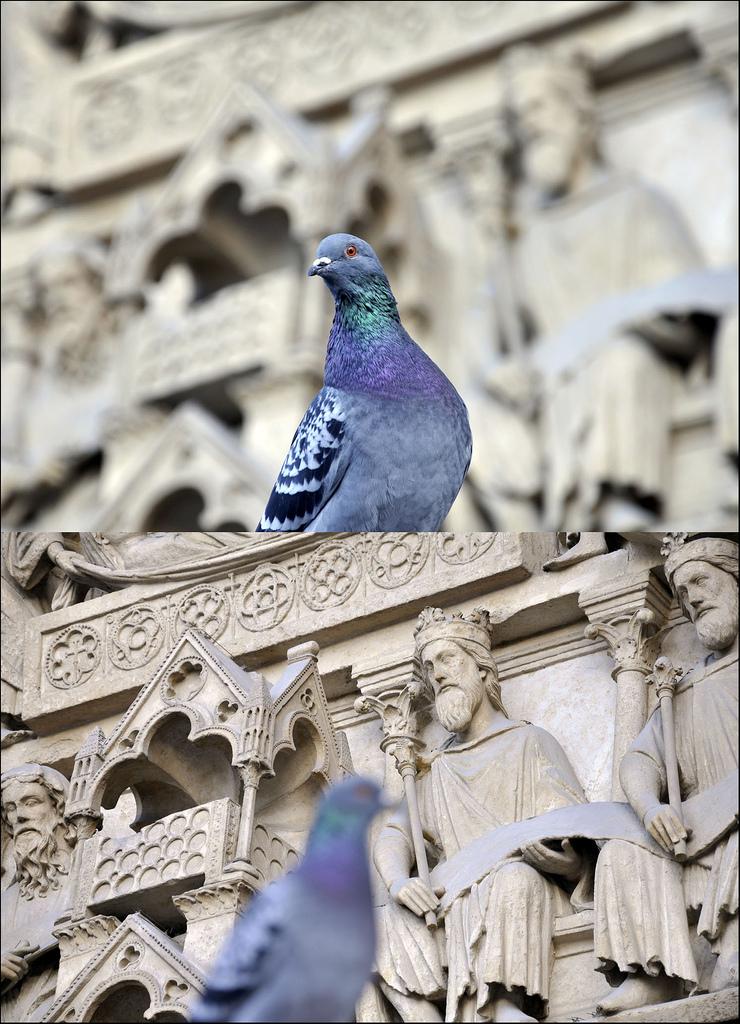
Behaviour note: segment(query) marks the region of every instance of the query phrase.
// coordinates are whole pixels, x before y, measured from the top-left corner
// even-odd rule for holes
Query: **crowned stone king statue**
[[[590,883],[589,866],[567,839],[551,843],[536,841],[522,843],[516,854],[487,861],[473,870],[479,881],[446,903],[415,875],[409,818],[405,809],[387,821],[374,847],[374,861],[392,897],[382,916],[378,968],[381,988],[406,1019],[441,1020],[434,1005],[435,987],[447,990],[446,1020],[531,1020],[546,1014],[555,915],[572,912]],[[425,609],[415,632],[416,652],[440,722],[450,734],[448,740],[429,756],[418,778],[418,801],[422,828],[432,860],[439,865],[475,856],[470,845],[503,827],[560,808],[585,802],[584,794],[564,751],[550,733],[529,723],[508,718],[491,649],[492,633],[487,610],[449,616],[439,609]],[[422,922],[429,910],[437,911],[444,926],[444,947],[437,959]]]

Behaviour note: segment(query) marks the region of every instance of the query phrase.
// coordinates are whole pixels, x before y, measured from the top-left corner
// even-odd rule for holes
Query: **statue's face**
[[[16,851],[21,853],[29,846],[36,846],[40,839],[52,832],[57,823],[58,815],[48,791],[41,783],[18,780],[10,782],[3,787],[2,800],[4,813],[11,830]]]
[[[673,583],[680,601],[690,616],[702,643],[710,650],[721,651],[731,646],[738,634],[738,591],[737,582],[731,574],[706,562],[692,561],[679,566],[673,577]]]
[[[545,195],[557,195],[569,191],[573,174],[583,143],[579,113],[571,99],[565,95],[561,86],[545,71],[530,70],[526,75],[517,76],[512,105],[516,123],[516,132],[522,146],[523,166],[526,179]]]
[[[465,732],[485,695],[483,672],[479,668],[473,656],[452,640],[441,639],[430,643],[423,650],[423,668],[434,689],[436,711],[442,725],[451,732]]]

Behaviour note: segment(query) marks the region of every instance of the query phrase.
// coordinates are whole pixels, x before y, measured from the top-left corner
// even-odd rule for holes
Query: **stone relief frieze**
[[[406,534],[373,539],[349,538],[310,543],[308,551],[225,574],[227,578],[185,589],[175,583],[142,602],[125,600],[126,591],[104,599],[121,605],[115,614],[109,605],[96,617],[93,602],[86,603],[84,622],[43,633],[41,653],[45,666],[44,680],[56,690],[81,687],[103,672],[111,685],[127,688],[137,684],[138,674],[154,662],[164,643],[170,644],[191,626],[225,645],[260,644],[269,636],[290,636],[298,621],[307,629],[310,622],[325,624],[327,612],[338,617],[335,621],[354,616],[358,594],[367,614],[388,606],[388,593],[400,607],[420,593],[432,591],[461,565],[476,567],[474,573],[483,577],[493,573],[529,573],[513,546],[504,551],[494,535],[440,535],[434,541],[425,535]],[[31,718],[36,715],[30,694],[39,694],[38,679],[29,667],[30,683],[26,698]],[[237,553],[225,555],[235,567],[248,553]],[[182,564],[181,575],[188,575],[187,564]],[[84,575],[78,562],[77,574]]]
[[[437,553],[442,560],[451,564],[465,564],[472,561],[486,552],[494,542],[494,535],[486,533],[472,533],[468,534],[440,534],[436,536]]]
[[[78,180],[82,166],[87,181],[118,173],[133,159],[156,160],[162,152],[170,153],[189,144],[203,119],[172,117],[164,122],[159,111],[143,103],[143,96],[157,96],[163,62],[178,68],[173,92],[182,97],[190,96],[197,80],[199,95],[220,95],[231,81],[245,80],[269,91],[280,102],[291,108],[343,98],[374,81],[404,76],[421,67],[449,59],[450,53],[480,50],[506,38],[583,16],[584,5],[568,1],[549,4],[547,10],[499,5],[494,16],[472,4],[467,14],[458,3],[444,3],[444,11],[413,3],[376,4],[371,12],[361,3],[351,3],[344,18],[337,19],[331,5],[319,3],[286,11],[281,24],[269,19],[252,23],[246,28],[213,29],[207,44],[212,57],[206,65],[190,41],[167,40],[164,45],[145,42],[138,47],[137,59],[116,76],[108,69],[86,70],[70,82],[71,115],[65,147],[61,149],[56,177],[66,186]],[[118,144],[89,151],[81,162],[78,150],[89,145],[85,133],[86,117],[101,98],[111,105],[112,113],[122,121],[123,133]],[[411,58],[407,48],[393,43],[402,39],[411,27],[418,43]],[[132,94],[124,103],[111,99],[110,87],[124,85]],[[612,0],[588,0],[594,13],[612,6]],[[145,115],[133,123],[129,112],[137,101],[143,105]]]
[[[229,610],[227,600],[223,592],[217,587],[208,585],[191,589],[178,603],[176,615],[176,621],[177,627],[184,628],[194,627],[204,632],[213,639],[217,639],[223,632],[227,625]]]
[[[101,85],[89,94],[80,112],[80,132],[82,144],[88,152],[103,153],[121,142],[126,143],[135,135],[139,128],[143,111],[141,106],[142,100],[140,94],[131,86],[124,83],[109,82]]]
[[[164,316],[156,310],[156,288],[151,288],[152,312],[138,320],[134,342],[137,349],[132,386],[135,396],[140,400],[150,399],[207,379],[248,371],[290,347],[291,313],[297,298],[296,274],[291,270],[278,270],[256,276],[246,282],[230,286],[194,308],[187,308],[174,315],[170,312]],[[250,323],[249,344],[245,346],[244,323]],[[210,341],[216,331],[220,340],[216,351]]]
[[[539,565],[523,559],[527,538],[452,537],[399,534],[324,539],[277,549],[264,540],[265,566],[288,565],[304,621],[313,612],[299,594],[302,572],[312,564],[327,616],[339,616],[340,633],[322,650],[314,640],[293,645],[277,682],[240,665],[281,647],[265,630],[243,632],[230,603],[259,568],[254,563],[218,573],[159,592],[141,584],[51,613],[81,620],[54,624],[50,637],[85,624],[82,615],[128,624],[134,652],[147,649],[153,612],[160,616],[161,647],[142,667],[121,669],[120,676],[138,683],[125,710],[77,737],[71,769],[46,719],[49,736],[16,744],[60,759],[71,779],[49,765],[28,761],[3,772],[3,1002],[3,1019],[88,1020],[124,1012],[186,1015],[222,942],[257,891],[298,862],[318,790],[356,768],[374,775],[402,800],[372,833],[378,937],[376,970],[357,1010],[357,1021],[503,1019],[635,1019],[730,1020],[737,1010],[737,741],[738,544],[731,536],[684,534],[628,539],[623,550],[597,551],[554,574],[544,567],[557,546],[533,541]],[[179,608],[188,593],[216,588],[229,606],[228,625],[217,642],[202,628],[175,629]],[[115,677],[113,631],[99,627],[98,697]],[[329,603],[344,584],[345,545],[359,566],[361,581],[340,606]],[[84,683],[53,692],[76,717],[88,702]],[[590,774],[607,717],[614,719],[596,790]],[[364,614],[373,587],[383,596],[383,618]],[[185,577],[195,558],[192,547],[178,566]],[[352,653],[374,643],[371,664]],[[437,542],[459,560],[454,564],[438,557]],[[331,690],[323,683],[319,661],[330,667]],[[80,650],[70,645],[70,666],[78,664]],[[388,615],[401,595],[398,620]]]

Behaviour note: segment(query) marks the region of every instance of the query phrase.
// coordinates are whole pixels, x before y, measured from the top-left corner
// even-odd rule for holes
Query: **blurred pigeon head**
[[[314,830],[331,833],[338,836],[344,833],[352,833],[360,829],[365,829],[380,810],[390,807],[392,803],[385,798],[382,788],[372,779],[360,776],[352,776],[332,786],[325,794],[319,806],[315,819]]]
[[[309,840],[307,853],[334,849],[343,844],[363,843],[367,828],[378,812],[394,805],[385,798],[381,786],[371,778],[353,774],[330,788],[319,803]]]
[[[316,258],[309,269],[308,276],[321,276],[335,297],[341,293],[354,297],[360,296],[373,286],[381,285],[390,291],[388,280],[379,259],[371,246],[365,240],[350,234],[338,233],[325,237],[318,246]]]

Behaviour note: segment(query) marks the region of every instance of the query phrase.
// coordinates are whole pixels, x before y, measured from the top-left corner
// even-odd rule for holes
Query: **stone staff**
[[[431,891],[432,887],[416,793],[416,752],[422,743],[418,736],[418,727],[413,705],[421,690],[420,681],[413,679],[402,688],[384,691],[379,698],[369,695],[364,695],[356,699],[354,707],[358,714],[373,712],[381,719],[384,738],[380,745],[382,750],[390,753],[402,778],[408,809],[415,857],[419,877]],[[433,911],[426,911],[425,918],[427,927],[434,930],[437,926],[437,919]]]
[[[676,667],[665,655],[656,660],[650,679],[655,683],[660,708],[669,804],[683,827],[683,819],[675,739],[675,729],[673,713],[673,698],[677,683],[682,674],[682,668]],[[686,839],[680,839],[674,846],[674,855],[677,861],[684,862],[687,858]]]

